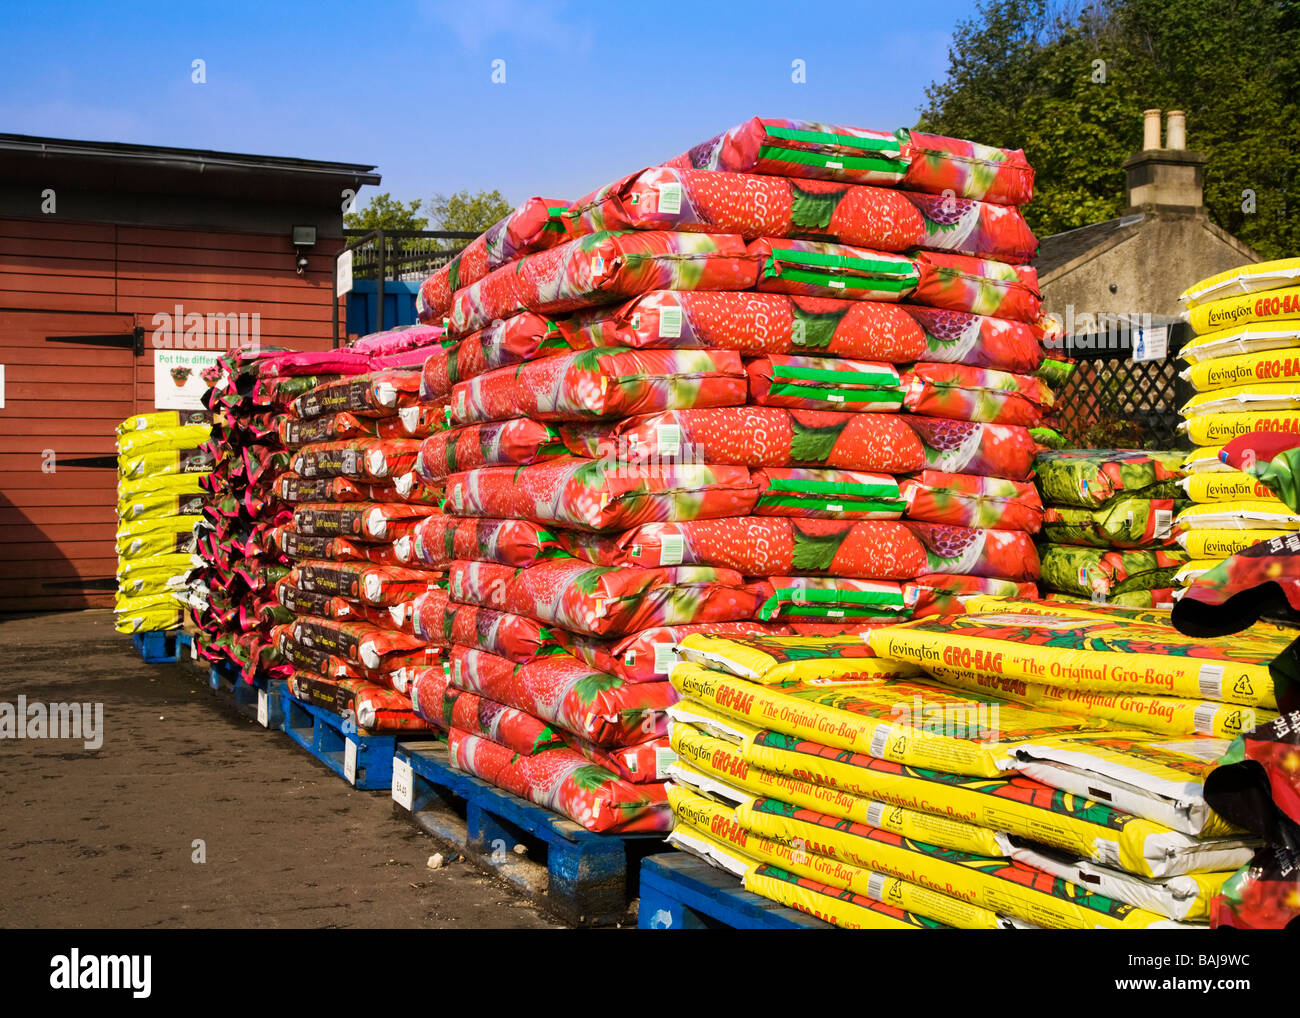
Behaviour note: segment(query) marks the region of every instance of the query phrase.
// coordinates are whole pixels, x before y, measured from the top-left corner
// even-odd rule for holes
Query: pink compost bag
[[[484,738],[523,756],[528,756],[565,745],[558,730],[532,714],[498,702],[486,696],[449,686],[444,695],[443,708],[444,725]]]
[[[909,412],[940,418],[1017,425],[1032,428],[1042,425],[1045,412],[1053,406],[1055,397],[1045,381],[1035,377],[959,364],[917,363],[904,377],[906,389],[904,404]]]
[[[431,346],[442,341],[445,334],[440,325],[413,324],[366,335],[352,344],[351,349],[355,352],[370,355],[384,356]]]
[[[913,303],[944,309],[1011,319],[1032,324],[1039,322],[1042,314],[1037,272],[1032,266],[1007,264],[996,260],[928,251],[917,251],[914,255],[920,279],[907,299]]]
[[[748,621],[651,627],[619,638],[606,640],[558,629],[551,631],[554,637],[568,653],[600,672],[616,676],[628,683],[658,682],[667,680],[676,661],[675,649],[686,636],[697,633],[720,637],[732,636],[783,635],[788,631],[785,625]]]
[[[1043,330],[1039,325],[1008,319],[904,303],[900,308],[922,328],[925,338],[924,352],[913,359],[937,363],[962,364],[1030,375],[1037,370],[1044,359]]]
[[[473,518],[433,515],[419,521],[410,534],[395,542],[396,555],[404,562],[418,562],[430,568],[443,568],[455,559],[488,561],[515,567],[526,567],[544,559],[566,555],[555,535],[544,527],[526,520]]]
[[[932,470],[925,470],[902,481],[901,492],[908,504],[907,519],[940,524],[1019,531],[1031,534],[1038,533],[1042,526],[1044,509],[1037,486],[1031,482]]]

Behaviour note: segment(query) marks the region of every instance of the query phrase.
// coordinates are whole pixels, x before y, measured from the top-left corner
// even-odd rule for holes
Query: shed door
[[[133,322],[132,315],[41,312],[0,312],[0,361],[4,374],[3,406],[0,410],[0,613],[111,606],[115,584],[116,479],[115,427],[135,412]]]

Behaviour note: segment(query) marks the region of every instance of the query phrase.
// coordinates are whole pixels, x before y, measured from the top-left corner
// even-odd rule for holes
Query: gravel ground
[[[238,927],[291,928],[546,928],[558,925],[506,886],[462,862],[431,872],[425,861],[443,847],[394,815],[389,795],[353,790],[283,736],[242,718],[207,690],[203,672],[191,664],[143,664],[126,637],[113,632],[110,611],[0,617],[0,704],[78,702],[103,704],[102,747],[89,750],[81,740],[0,738],[0,868],[6,893],[0,897],[0,927],[107,928]]]

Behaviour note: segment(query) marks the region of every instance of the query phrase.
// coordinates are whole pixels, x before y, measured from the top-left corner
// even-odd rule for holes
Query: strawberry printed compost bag
[[[678,694],[667,681],[629,684],[614,676],[597,672],[566,653],[553,654],[521,664],[478,650],[455,647],[451,659],[451,685],[515,707],[600,746],[633,745],[666,735],[667,721],[666,709],[677,702]]]
[[[916,359],[932,363],[959,364],[1029,375],[1039,370],[1044,362],[1043,330],[1035,324],[964,311],[905,304],[901,308],[924,329],[927,349]]]
[[[904,580],[933,572],[962,573],[1028,580],[1038,576],[1038,556],[1030,536],[1019,532],[879,521],[766,518],[751,516],[727,519],[645,524],[620,535],[587,535],[572,531],[561,532],[559,539],[573,554],[599,565],[657,567],[683,564],[733,569],[750,576],[826,574],[867,579]]]
[[[449,686],[444,693],[441,728],[454,728],[487,739],[523,756],[528,756],[564,745],[558,731],[536,717],[524,711],[504,705],[484,696]]]
[[[545,356],[568,352],[568,346],[557,324],[547,317],[523,311],[506,319],[492,322],[486,327],[463,338],[454,345],[434,350],[425,361],[422,370],[420,395],[422,400],[432,400],[449,395],[457,382],[464,381],[490,370]]]
[[[290,465],[294,472],[307,479],[341,476],[364,480],[389,480],[410,471],[420,450],[420,441],[415,439],[386,439],[354,438],[305,446],[294,453]]]
[[[897,583],[840,577],[777,576],[767,579],[773,592],[759,608],[756,617],[763,621],[792,618],[837,620],[882,618],[906,612],[906,602],[903,590]]]
[[[904,387],[898,371],[892,365],[843,359],[784,355],[769,355],[748,362],[750,402],[760,405],[820,410],[850,410],[887,413],[899,411],[903,407]]]
[[[572,631],[602,637],[624,635],[655,626],[751,619],[769,592],[763,584],[748,584],[740,574],[732,570],[690,567],[648,569],[596,567],[580,560],[554,560],[517,570],[496,564],[476,562],[454,562],[449,578],[452,600],[523,615]]]
[[[526,567],[545,558],[562,557],[566,554],[554,533],[526,520],[468,518],[437,515],[420,520],[411,533],[395,542],[396,554],[405,561],[416,561],[433,568],[441,568],[456,559],[488,561],[516,567]]]
[[[1022,531],[1028,534],[1038,533],[1044,512],[1036,484],[970,474],[952,473],[935,470],[924,470],[901,481],[901,492],[908,505],[906,519],[931,523],[1010,531]]]
[[[523,757],[494,742],[453,728],[449,734],[449,753],[454,766],[518,796],[565,816],[591,831],[606,833],[666,832],[671,826],[672,818],[663,783],[634,784],[587,760],[583,755],[567,748],[554,749]]]
[[[524,310],[547,314],[610,303],[653,290],[744,290],[753,287],[759,266],[740,236],[678,233],[658,231],[621,231],[594,233],[499,268],[480,281],[455,293],[450,314],[451,333],[461,336]]]
[[[788,239],[762,238],[749,244],[749,253],[759,263],[758,288],[763,291],[815,297],[829,297],[881,301],[901,301],[915,289],[920,278],[916,263],[908,257],[842,244]]]
[[[927,330],[908,309],[887,303],[750,292],[654,291],[615,308],[598,308],[578,312],[557,324],[573,348],[601,347],[733,349],[745,354],[811,354],[896,363],[918,360],[927,352]]]
[[[741,405],[746,401],[748,380],[738,353],[730,351],[679,350],[646,351],[595,349],[494,370],[455,387],[451,397],[452,419],[461,424],[523,416],[541,420],[557,421],[626,416],[679,408]]]
[[[1029,324],[1037,323],[1041,317],[1041,298],[1036,269],[1027,265],[1014,265],[992,259],[929,251],[916,251],[914,255],[919,280],[906,299],[914,303],[948,310],[1006,318]]]
[[[681,410],[626,420],[615,425],[607,440],[623,459],[670,461],[689,455],[699,462],[767,467],[808,466],[902,474],[932,469],[954,473],[968,473],[1022,480],[1029,479],[1038,447],[1028,430],[1018,426],[975,423],[910,415],[865,414],[748,406],[729,408]],[[582,434],[561,429],[570,450],[583,449]]]
[[[422,479],[431,482],[442,482],[451,474],[487,465],[528,464],[563,453],[565,449],[557,431],[542,422],[526,418],[489,422],[458,427],[433,435],[423,441],[414,467]]]
[[[744,466],[662,465],[639,465],[634,468],[620,462],[563,457],[524,467],[484,467],[448,478],[448,511],[467,516],[526,519],[542,525],[555,524],[594,530],[626,529],[643,522],[744,515],[752,511],[760,491]]]
[[[1039,378],[959,364],[917,363],[904,377],[905,393],[903,403],[908,411],[933,417],[1016,425],[1032,428],[1042,424],[1044,411],[1053,405],[1055,398],[1050,388]]]
[[[518,663],[525,663],[538,657],[551,654],[561,647],[557,637],[551,629],[531,618],[486,608],[455,604],[444,601],[441,628],[442,637],[450,644],[473,650],[479,650]]]
[[[758,516],[786,516],[804,518],[859,519],[899,519],[906,507],[894,476],[856,471],[773,467],[754,471],[752,476],[759,488],[759,496],[753,512]]]
[[[422,321],[438,323],[450,308],[455,292],[478,281],[492,271],[529,253],[552,247],[566,239],[560,217],[568,203],[562,200],[531,197],[478,237],[420,286],[417,310]]]
[[[698,633],[719,637],[773,634],[785,634],[788,627],[778,624],[747,621],[738,621],[651,627],[620,638],[604,640],[559,629],[552,631],[555,637],[568,653],[598,671],[613,675],[628,683],[651,682],[667,680],[677,660],[676,649],[686,637]]]
[[[801,180],[789,177],[658,167],[633,173],[579,200],[564,215],[565,229],[574,237],[600,230],[646,229],[739,234],[750,240],[761,237],[827,240],[897,253],[914,247],[930,247],[1023,262],[1034,256],[1038,243],[1016,208],[950,197],[908,194],[900,191],[835,182]]]

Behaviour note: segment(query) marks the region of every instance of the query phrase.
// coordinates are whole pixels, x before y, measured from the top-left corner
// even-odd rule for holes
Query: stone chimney
[[[1167,112],[1165,146],[1160,146],[1160,110],[1145,110],[1143,150],[1130,156],[1123,164],[1127,175],[1126,195],[1129,214],[1151,211],[1165,211],[1204,214],[1203,177],[1207,156],[1186,149],[1185,113],[1180,110]]]

